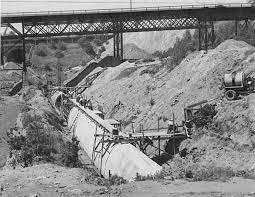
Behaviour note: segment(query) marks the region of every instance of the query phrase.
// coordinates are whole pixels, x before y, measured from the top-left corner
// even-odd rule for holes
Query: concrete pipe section
[[[137,175],[143,176],[154,175],[162,170],[160,166],[131,144],[127,143],[124,144],[120,143],[104,143],[103,148],[103,153],[104,155],[101,161],[100,152],[102,149],[101,135],[104,133],[104,129],[107,129],[107,135],[115,128],[106,121],[102,119],[91,110],[85,109],[81,106],[79,107],[74,107],[70,112],[68,120],[68,125],[71,130],[80,142],[80,145],[88,155],[92,161],[93,159],[93,150],[94,152],[94,164],[100,172],[105,178],[109,178],[109,174],[114,175],[120,176],[129,181],[134,180]],[[96,143],[95,140],[95,136],[96,132],[100,137],[96,137]],[[96,145],[100,142],[98,146]],[[95,150],[94,149],[97,146]]]
[[[97,110],[91,110],[82,106],[73,99],[69,99],[68,102],[72,103],[73,107],[71,109],[68,116],[68,126],[73,135],[77,137],[80,146],[87,154],[98,170],[105,178],[109,178],[110,175],[117,175],[129,181],[134,180],[137,175],[142,176],[152,176],[161,171],[162,167],[148,157],[138,149],[132,145],[128,143],[120,143],[106,142],[102,143],[102,135],[105,134],[104,140],[106,140],[111,138],[113,131],[117,129],[113,127],[108,120],[103,119],[100,115]],[[65,108],[60,106],[61,100],[63,97],[63,93],[58,91],[57,90],[51,98],[54,108],[59,112]]]

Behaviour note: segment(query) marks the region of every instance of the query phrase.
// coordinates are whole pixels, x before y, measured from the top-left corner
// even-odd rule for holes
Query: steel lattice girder
[[[59,35],[68,35],[79,34],[77,35],[86,34],[101,34],[105,33],[126,32],[151,31],[170,30],[191,29],[198,28],[198,18],[177,18],[175,19],[171,18],[167,19],[166,17],[162,19],[146,19],[134,20],[112,21],[106,21],[90,23],[85,23],[79,22],[63,24],[48,24],[46,23],[42,24],[38,24],[24,25],[25,31],[25,36],[28,37],[56,36]]]
[[[216,6],[208,7],[204,6],[197,8],[190,7],[185,9],[181,7],[173,9],[171,8],[153,8],[149,9],[121,11],[97,12],[62,12],[42,13],[9,15],[7,14],[1,16],[1,25],[16,23],[23,24],[25,31],[23,36],[28,37],[41,37],[65,35],[73,35],[96,34],[129,32],[148,31],[174,30],[199,28],[197,23],[200,21],[213,21],[236,20],[255,19],[255,8],[250,5],[237,7],[229,5],[227,7],[214,5]]]

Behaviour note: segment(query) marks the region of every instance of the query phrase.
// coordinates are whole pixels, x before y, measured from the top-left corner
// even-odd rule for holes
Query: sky
[[[82,10],[101,9],[124,8],[130,8],[130,0],[44,0],[1,0],[1,13],[20,12],[27,12],[48,11],[52,11],[75,10]],[[165,6],[188,5],[208,4],[237,3],[243,3],[248,0],[132,0],[132,7],[152,7]]]

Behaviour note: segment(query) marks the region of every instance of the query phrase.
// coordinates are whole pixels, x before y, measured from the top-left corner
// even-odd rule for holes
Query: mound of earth
[[[250,74],[254,74],[255,48],[249,45],[244,42],[232,40],[228,40],[220,45],[215,50],[209,50],[207,54],[202,51],[193,53],[189,55],[176,67],[170,73],[168,69],[171,65],[164,64],[158,61],[146,62],[140,61],[131,63],[126,62],[114,68],[109,68],[96,79],[93,85],[84,93],[90,96],[96,101],[105,106],[105,111],[107,115],[123,121],[132,120],[136,126],[143,123],[147,127],[152,127],[156,125],[157,116],[163,116],[170,119],[173,112],[178,122],[182,121],[184,117],[183,108],[188,105],[207,99],[217,99],[220,101],[222,97],[222,90],[219,89],[224,73],[235,71],[242,70]],[[121,106],[117,106],[120,102]]]
[[[136,44],[132,43],[129,43],[125,44],[124,42],[123,51],[123,59],[149,59],[153,57],[152,55],[143,49],[139,48]],[[106,50],[101,55],[102,58],[108,56],[113,56],[114,51],[113,48],[113,39],[111,39],[106,43],[105,42],[104,46]]]
[[[168,126],[164,120],[168,119],[172,119],[173,112],[179,125],[184,119],[183,109],[187,106],[205,100],[212,100],[217,106],[217,114],[214,121],[218,126],[218,134],[214,135],[208,130],[202,132],[198,137],[191,140],[184,141],[180,148],[199,160],[199,165],[205,165],[215,162],[219,166],[230,166],[232,170],[242,169],[249,170],[255,162],[254,152],[254,115],[253,117],[254,109],[253,104],[254,94],[229,103],[223,96],[223,92],[220,88],[224,74],[236,71],[243,71],[247,74],[254,76],[255,72],[255,48],[242,41],[228,40],[221,44],[216,48],[205,53],[202,51],[193,53],[187,56],[179,65],[169,72],[170,65],[162,63],[158,61],[150,62],[143,62],[141,61],[132,63],[126,62],[114,68],[109,68],[105,71],[96,79],[91,87],[86,90],[84,94],[92,99],[95,103],[104,106],[104,110],[106,114],[107,118],[114,118],[121,121],[125,131],[131,131],[133,121],[134,127],[137,131],[142,123],[144,128],[157,128],[157,123],[158,117],[163,117],[163,121],[160,121],[160,126]],[[190,158],[186,160],[190,163]]]
[[[185,30],[179,30],[177,31],[159,31],[143,32],[127,33],[123,34],[124,52],[125,53],[126,50],[126,56],[124,54],[124,58],[125,59],[137,59],[144,58],[143,55],[144,54],[146,55],[151,54],[157,51],[165,51],[167,50],[175,44],[177,38],[182,38],[185,32]],[[108,45],[105,45],[107,53],[107,54],[112,55],[113,47],[113,39],[110,39]],[[141,53],[139,56],[134,52],[130,52],[131,48],[135,48],[132,50],[136,50]]]
[[[152,55],[151,55],[147,52],[146,51],[141,49],[134,44],[133,43],[129,43],[125,45],[124,46],[123,58],[126,59],[147,59],[152,58]]]

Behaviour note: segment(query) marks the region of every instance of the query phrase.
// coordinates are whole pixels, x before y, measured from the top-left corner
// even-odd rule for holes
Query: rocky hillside
[[[114,68],[109,68],[96,79],[94,83],[85,93],[91,96],[96,101],[104,105],[107,115],[128,122],[134,121],[136,126],[141,123],[149,127],[155,125],[157,116],[163,116],[170,118],[174,112],[179,123],[183,118],[183,107],[205,99],[212,99],[217,98],[220,102],[222,92],[219,88],[224,73],[242,69],[247,72],[254,72],[254,55],[255,48],[243,42],[238,42],[233,40],[229,40],[219,45],[215,50],[209,50],[207,54],[202,51],[193,53],[183,60],[182,63],[169,73],[171,66],[158,61],[152,62],[148,62],[138,61],[133,63],[125,62],[119,66]]]
[[[83,93],[92,98],[93,102],[103,105],[107,116],[121,120],[125,130],[130,132],[132,121],[137,130],[140,123],[145,128],[157,128],[157,117],[163,117],[163,119],[171,119],[173,112],[179,124],[184,120],[183,108],[187,106],[206,99],[214,99],[218,113],[214,118],[215,127],[211,129],[199,131],[195,131],[193,140],[185,140],[181,145],[180,150],[185,150],[188,155],[190,154],[192,158],[179,159],[177,162],[184,163],[187,168],[179,169],[170,168],[169,172],[177,171],[179,176],[180,171],[184,171],[190,166],[197,170],[198,165],[207,166],[207,170],[210,165],[223,167],[230,166],[232,170],[250,169],[255,162],[254,151],[255,146],[254,123],[254,101],[255,99],[253,94],[232,102],[227,101],[223,96],[223,90],[220,90],[221,83],[224,73],[243,70],[246,73],[254,76],[255,72],[255,48],[241,41],[227,40],[221,44],[216,48],[205,53],[202,51],[193,53],[189,55],[176,67],[172,70],[171,65],[158,61],[149,62],[143,61],[139,61],[132,63],[126,62],[114,68],[109,68],[98,77],[90,88]],[[161,126],[166,126],[166,122],[161,121]],[[198,163],[191,159],[197,158]]]
[[[123,38],[124,44],[128,44],[130,43],[134,44],[138,47],[152,54],[156,51],[164,51],[173,46],[176,40],[176,38],[180,38],[184,35],[185,31],[186,30],[182,30],[180,31],[159,31],[131,33],[127,33],[123,34]]]

